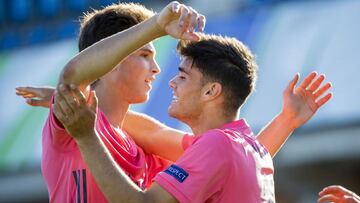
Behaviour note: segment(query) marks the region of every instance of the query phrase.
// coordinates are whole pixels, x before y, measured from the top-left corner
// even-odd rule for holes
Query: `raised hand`
[[[26,99],[26,103],[32,106],[37,106],[49,108],[51,101],[52,96],[56,88],[52,87],[40,87],[28,86],[24,87],[20,86],[21,87],[16,87],[16,95],[20,96]]]
[[[332,185],[334,186],[329,186],[324,188],[319,194],[320,198],[319,196],[318,202],[321,203],[329,202],[338,203],[360,203],[360,197],[353,192],[341,186],[337,185]]]
[[[175,38],[179,39],[188,40],[200,40],[200,36],[195,32],[196,26],[199,32],[203,32],[205,25],[205,17],[192,8],[176,1],[174,1],[169,4],[158,14],[157,18],[157,22],[160,27],[168,34]]]
[[[85,136],[89,135],[94,132],[95,122],[96,118],[97,98],[94,91],[91,91],[88,102],[86,101],[85,97],[81,91],[77,87],[73,86],[69,87],[62,84],[59,87],[55,96],[55,102],[53,105],[53,111],[58,120],[62,123],[71,136],[75,138],[81,138]]]
[[[283,93],[283,105],[282,114],[292,121],[292,126],[294,129],[304,124],[314,115],[317,110],[331,99],[333,93],[327,92],[331,87],[331,83],[327,82],[325,85],[321,85],[325,78],[325,75],[321,74],[321,75],[317,77],[317,72],[313,72],[307,76],[297,88],[296,85],[301,75],[296,74],[295,78],[290,82],[288,86]]]

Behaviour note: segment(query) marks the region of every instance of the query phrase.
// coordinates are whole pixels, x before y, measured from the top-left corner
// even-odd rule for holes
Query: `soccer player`
[[[235,201],[252,202],[274,202],[273,175],[273,169],[270,155],[263,146],[259,144],[244,119],[236,120],[238,110],[251,92],[255,84],[256,72],[256,64],[250,51],[240,42],[235,39],[216,36],[200,35],[199,41],[182,40],[177,48],[182,56],[182,60],[179,69],[180,73],[169,83],[174,92],[174,100],[169,109],[170,115],[184,122],[190,126],[195,136],[183,142],[186,150],[177,162],[155,177],[155,182],[148,190],[142,191],[128,179],[126,173],[117,166],[98,133],[94,130],[95,126],[97,99],[91,93],[87,103],[86,98],[75,86],[70,83],[61,84],[56,96],[58,102],[54,104],[54,112],[56,116],[64,125],[67,130],[76,141],[99,186],[110,202],[231,202]],[[117,43],[122,44],[120,52],[125,55],[153,40],[166,34],[182,39],[183,34],[181,21],[176,21],[178,12],[177,3],[171,3],[167,8],[163,9],[161,13],[127,30],[99,43],[97,47],[104,48]],[[318,89],[317,79],[312,85],[306,84],[302,94],[310,93],[317,98],[324,93],[324,87]],[[329,94],[314,104],[313,112],[330,98]],[[293,93],[298,76],[296,76],[289,88],[288,93]],[[95,54],[93,45],[84,56],[90,57]],[[166,29],[166,20],[171,19],[171,28]],[[77,56],[72,60],[81,60],[82,56]],[[69,91],[69,84],[72,91]]]
[[[318,97],[329,88],[329,84],[319,89],[318,88],[323,80],[324,76],[321,76],[314,81],[316,74],[314,72],[306,78],[299,88],[294,89],[298,76],[290,83],[288,88],[284,93],[284,106],[283,110],[260,135],[260,138],[266,138],[264,142],[269,145],[270,152],[274,154],[288,136],[294,129],[308,120],[315,112],[315,111],[327,101],[323,100],[315,102]],[[184,151],[182,144],[191,140],[189,136],[183,136],[185,132],[180,132],[165,126],[148,117],[131,112],[127,112],[126,118],[124,122],[125,131],[134,131],[131,135],[136,139],[134,140],[148,152],[160,155],[170,160],[175,161]],[[117,21],[125,22],[120,20],[130,13],[130,8],[125,13],[118,8],[114,10],[106,7],[105,9],[88,15],[84,20],[82,30],[91,29],[98,32],[87,32],[87,34],[82,34],[83,38],[80,37],[79,46],[81,50],[101,39],[117,32],[116,29],[123,29],[124,25],[119,24],[112,27]],[[134,157],[130,156],[125,157],[124,160],[116,160],[117,159],[128,152],[121,151],[122,147],[130,143],[132,147],[136,146],[123,130],[117,131],[110,127],[113,133],[110,141],[117,140],[120,147],[114,149],[114,146],[108,143],[107,137],[103,135],[105,146],[115,150],[111,153],[119,165],[128,174],[128,170],[121,161],[127,162]],[[91,86],[96,90],[96,92],[105,96],[99,96],[100,104],[99,110],[105,107],[108,111],[100,116],[106,120],[108,115],[111,114],[110,108],[101,105],[101,101],[106,101],[106,94],[113,96],[109,89],[106,91],[106,81],[103,77]],[[79,179],[85,174],[85,178],[81,178],[82,183],[86,182],[86,171],[80,174],[78,169],[78,173],[73,173],[73,179],[65,184],[75,184],[78,191],[71,193],[76,195],[77,199],[84,198],[92,199],[83,195],[89,193],[89,189],[82,189]],[[127,59],[120,63],[123,69],[119,68],[113,72],[126,69],[126,67],[131,68],[130,64],[134,66],[144,67],[144,64],[122,63],[131,59]],[[41,89],[39,96],[46,98],[52,90],[46,89]],[[100,33],[102,24],[108,28],[99,38],[95,35]],[[127,58],[135,59],[142,53],[137,51]],[[111,14],[113,18],[109,24],[103,24],[108,21],[105,16]],[[30,89],[28,88],[21,88],[17,90],[20,95]],[[26,97],[32,97],[35,93],[39,93],[36,90],[31,93],[22,94]],[[86,39],[91,39],[86,46],[81,46],[81,40],[86,41]],[[318,85],[311,90],[306,89],[313,82]],[[318,89],[318,96],[315,97],[310,94]],[[67,144],[72,145],[74,144],[73,140],[69,137]],[[158,171],[162,169],[167,164],[159,164]],[[129,99],[123,92],[121,99]],[[86,26],[87,21],[94,23],[92,26]],[[145,164],[151,165],[151,163],[142,163],[138,165],[146,166]],[[140,155],[144,152],[138,148],[139,153]],[[146,153],[145,153],[145,157],[153,157]],[[134,76],[126,75],[134,80]],[[146,169],[142,172],[150,174]],[[153,61],[153,55],[148,59]],[[96,185],[89,186],[91,190]],[[131,9],[131,11],[138,11],[138,9]],[[271,135],[277,135],[270,139]],[[61,196],[59,193],[53,196]],[[55,197],[51,198],[56,202]],[[155,163],[163,162],[160,160]],[[133,181],[138,182],[131,177]],[[299,94],[300,92],[307,94]],[[129,86],[133,85],[130,82]],[[113,106],[116,110],[116,105]],[[312,105],[313,109],[309,108]]]
[[[117,4],[87,14],[82,21],[79,40],[79,54],[67,63],[59,77],[59,83],[70,84],[76,84],[88,99],[90,88],[95,89],[99,97],[99,107],[96,120],[96,130],[117,164],[124,170],[129,179],[142,189],[149,187],[154,176],[168,165],[168,161],[146,152],[136,145],[134,141],[121,129],[122,123],[128,109],[129,104],[144,102],[148,99],[148,94],[151,88],[151,84],[160,70],[154,58],[155,52],[153,44],[148,40],[139,41],[143,46],[129,46],[137,34],[127,37],[125,41],[117,39],[122,36],[120,32],[133,26],[153,16],[153,12],[137,4]],[[71,202],[107,202],[106,198],[99,189],[80,152],[77,144],[54,114],[54,109],[50,107],[49,115],[43,130],[42,145],[42,171],[49,193],[50,202],[60,203]],[[153,22],[154,34],[161,30],[171,32],[174,28],[181,29],[176,25],[183,22],[179,38],[190,40],[198,40],[198,35],[194,32],[195,28],[203,29],[204,23],[204,17],[192,9],[184,5],[178,3],[172,7],[166,7],[168,16],[162,16],[158,18],[153,18],[145,23]],[[54,104],[65,111],[67,107],[58,101],[56,95],[53,100]],[[169,11],[176,8],[176,13]],[[129,55],[128,51],[133,53]]]

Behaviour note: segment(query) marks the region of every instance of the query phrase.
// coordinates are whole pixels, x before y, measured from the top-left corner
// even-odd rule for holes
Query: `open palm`
[[[331,83],[327,83],[323,85],[321,85],[325,78],[325,75],[316,76],[319,75],[315,72],[310,73],[297,88],[296,85],[301,75],[296,74],[295,78],[290,82],[288,86],[283,93],[283,112],[288,118],[293,119],[293,123],[295,128],[296,128],[307,122],[315,113],[318,109],[330,100],[333,94],[327,91],[331,88]]]

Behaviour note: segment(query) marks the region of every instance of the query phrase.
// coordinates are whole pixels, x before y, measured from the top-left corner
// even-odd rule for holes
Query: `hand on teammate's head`
[[[193,40],[197,41],[200,40],[200,36],[196,31],[197,28],[198,32],[203,32],[205,25],[206,20],[204,15],[198,13],[196,10],[189,6],[187,6],[176,1],[173,1],[164,8],[157,16],[157,22],[160,27],[165,33],[170,35],[175,38],[179,39],[188,40]]]

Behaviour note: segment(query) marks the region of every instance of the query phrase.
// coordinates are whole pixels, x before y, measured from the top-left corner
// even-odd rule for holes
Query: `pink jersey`
[[[275,202],[274,193],[273,170],[272,160],[269,154],[263,146],[257,141],[252,132],[244,120],[239,120],[224,125],[222,128],[210,130],[199,136],[191,137],[187,135],[183,140],[183,146],[187,149],[180,159],[155,177],[155,181],[182,203],[196,203],[211,202],[228,203],[233,202],[254,203],[258,203],[262,202],[271,203]]]
[[[69,135],[56,118],[51,108],[49,115],[44,127],[42,143],[43,150],[42,155],[42,172],[48,188],[50,203],[98,203],[107,202],[105,197],[97,186],[95,180],[91,174],[85,163],[74,139]],[[102,140],[110,152],[114,159],[136,184],[143,189],[149,187],[154,176],[159,172],[163,170],[168,166],[168,162],[157,157],[146,153],[139,147],[135,143],[126,133],[118,132],[112,127],[103,113],[98,108],[98,113],[96,123],[96,129]]]

